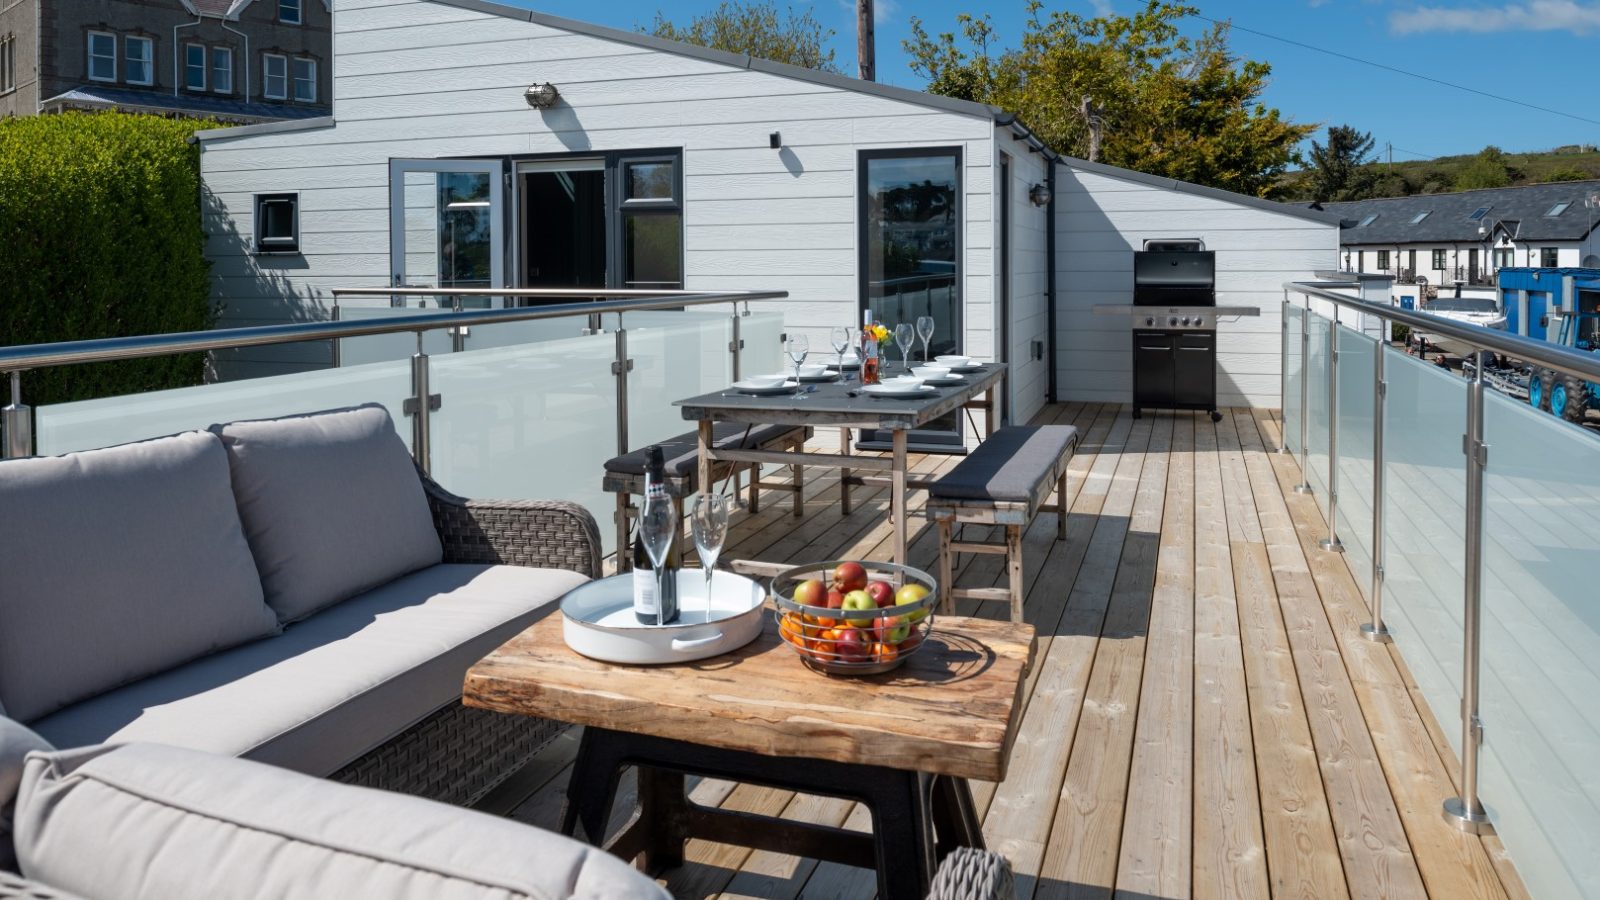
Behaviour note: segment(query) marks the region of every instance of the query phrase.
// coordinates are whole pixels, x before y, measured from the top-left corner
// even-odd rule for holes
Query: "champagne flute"
[[[842,375],[844,368],[843,356],[844,350],[850,345],[851,330],[848,326],[835,326],[831,332],[831,344],[836,351],[838,358],[838,368]]]
[[[677,515],[672,503],[663,495],[647,496],[639,515],[640,536],[657,577],[657,605],[658,625],[664,625],[666,612],[664,600],[667,592],[665,580],[669,575],[666,564],[672,546],[678,537],[678,526]]]
[[[896,343],[902,351],[902,361],[906,374],[910,372],[908,357],[910,347],[916,337],[914,326],[907,323],[902,323],[895,326],[894,337]]]
[[[691,522],[695,545],[704,570],[709,609],[714,568],[726,535],[729,518],[729,500],[721,494],[703,493],[698,495],[691,512]]]
[[[934,332],[935,322],[932,316],[925,315],[917,318],[916,323],[916,328],[924,349],[924,364],[929,362],[929,344]]]
[[[786,352],[794,367],[794,379],[798,385],[800,378],[800,367],[807,357],[809,350],[809,343],[806,335],[793,335],[788,338],[785,345]]]

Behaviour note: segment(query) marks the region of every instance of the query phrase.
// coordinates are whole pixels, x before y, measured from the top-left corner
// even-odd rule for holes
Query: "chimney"
[[[858,77],[863,80],[871,81],[875,80],[875,29],[873,0],[857,0],[858,26]]]

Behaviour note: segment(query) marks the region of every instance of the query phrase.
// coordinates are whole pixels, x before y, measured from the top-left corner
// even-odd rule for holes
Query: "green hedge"
[[[0,344],[14,345],[209,329],[215,322],[201,222],[198,149],[186,140],[198,128],[195,121],[107,112],[0,119]],[[24,375],[24,401],[35,405],[196,384],[203,379],[205,361],[202,354],[36,370]]]

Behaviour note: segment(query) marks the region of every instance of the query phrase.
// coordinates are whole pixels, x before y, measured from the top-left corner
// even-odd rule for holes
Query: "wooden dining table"
[[[994,431],[998,406],[997,397],[1007,371],[1004,363],[987,363],[962,373],[962,382],[909,397],[890,397],[863,393],[860,380],[803,384],[796,390],[773,395],[748,394],[732,388],[675,401],[685,419],[698,422],[699,485],[711,485],[711,464],[715,461],[829,467],[841,470],[841,510],[847,514],[851,511],[850,487],[855,484],[886,484],[890,490],[895,562],[908,565],[908,492],[928,485],[908,476],[908,433],[956,410],[982,409],[986,437]],[[836,427],[840,429],[840,452],[719,449],[714,446],[712,425],[717,422],[802,425],[815,428]],[[863,456],[852,453],[851,430],[856,428],[890,432],[892,449],[888,456]]]

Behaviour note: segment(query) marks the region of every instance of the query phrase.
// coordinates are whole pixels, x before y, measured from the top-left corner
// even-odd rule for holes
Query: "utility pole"
[[[858,76],[861,80],[875,81],[875,35],[874,4],[873,0],[857,0]]]
[[[1387,170],[1392,175],[1393,151],[1392,143],[1386,141],[1387,163]]]
[[[1102,121],[1099,108],[1094,104],[1089,96],[1084,96],[1081,101],[1079,110],[1087,125],[1089,133],[1088,162],[1099,162],[1102,134]]]

